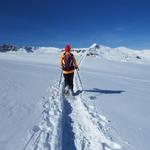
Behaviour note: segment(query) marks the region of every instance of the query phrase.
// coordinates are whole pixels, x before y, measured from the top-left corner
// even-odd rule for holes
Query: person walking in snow
[[[70,49],[70,45],[67,44],[65,47],[65,48],[64,52],[60,55],[60,65],[63,72],[64,80],[64,86],[65,92],[66,94],[69,90],[73,96],[73,86],[74,70],[79,68],[78,67],[78,66],[75,58],[73,54],[73,53],[70,52],[71,48]]]

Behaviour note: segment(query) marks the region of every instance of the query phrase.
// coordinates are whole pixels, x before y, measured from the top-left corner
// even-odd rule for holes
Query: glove
[[[64,66],[61,66],[61,69],[64,70]]]
[[[79,70],[78,66],[75,66],[75,69]]]

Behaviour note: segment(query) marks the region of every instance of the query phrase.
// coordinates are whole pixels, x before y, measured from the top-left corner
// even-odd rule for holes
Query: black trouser
[[[73,92],[73,81],[74,73],[70,73],[72,74],[62,74],[64,75],[65,87],[68,86],[70,90],[71,89]]]

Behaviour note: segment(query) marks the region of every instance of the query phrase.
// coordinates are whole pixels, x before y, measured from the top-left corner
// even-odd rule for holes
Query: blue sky
[[[150,48],[150,0],[0,0],[0,44],[6,43],[20,45],[47,46],[63,47],[66,43],[70,43],[72,47],[87,47],[94,43],[94,42],[112,47],[123,46],[136,49],[141,49]]]

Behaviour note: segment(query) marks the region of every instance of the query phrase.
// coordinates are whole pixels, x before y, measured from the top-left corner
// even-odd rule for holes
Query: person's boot
[[[66,86],[64,92],[65,95],[69,95],[69,86]]]
[[[74,96],[74,92],[73,89],[68,90],[70,91],[70,95],[73,96]]]

